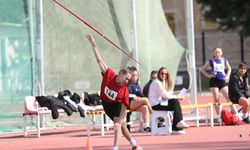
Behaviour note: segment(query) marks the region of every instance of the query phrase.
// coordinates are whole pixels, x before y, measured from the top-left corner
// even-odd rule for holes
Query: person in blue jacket
[[[139,83],[139,73],[136,67],[132,66],[127,68],[131,71],[132,76],[129,82],[128,89],[129,89],[130,97],[130,102],[129,109],[134,111],[138,111],[142,113],[143,125],[143,130],[147,132],[149,132],[151,131],[150,124],[150,114],[153,111],[149,102],[149,99],[143,95],[142,89]],[[127,113],[127,122],[131,121],[130,120],[131,112]],[[127,125],[127,126],[130,131],[130,125]]]

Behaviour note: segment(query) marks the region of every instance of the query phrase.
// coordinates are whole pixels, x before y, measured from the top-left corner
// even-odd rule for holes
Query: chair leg
[[[104,130],[104,125],[105,127],[104,123],[104,119],[103,114],[100,114],[101,120],[101,135],[104,136],[105,135]]]
[[[37,114],[37,136],[40,137],[40,114]]]
[[[222,105],[220,103],[218,106],[219,110],[219,114],[217,114],[219,122],[220,127],[222,124],[221,113],[222,109]]]
[[[210,108],[210,126],[213,127],[214,125],[214,117],[213,112],[214,114],[213,109],[213,105],[211,105]]]
[[[27,137],[28,133],[27,132],[27,119],[25,114],[24,117],[24,137]]]
[[[108,116],[105,114],[104,113],[104,117],[105,121],[104,119],[106,126],[106,131],[109,131],[110,122]]]
[[[151,126],[151,134],[152,136],[157,135],[157,132],[156,131],[158,127],[157,124],[158,126],[158,120],[157,122],[158,118],[153,117],[151,123],[152,121]]]
[[[208,113],[209,109],[210,108],[206,107],[206,126],[208,126],[208,115],[209,117]]]
[[[86,115],[87,125],[87,135],[90,136],[91,135],[90,130],[90,118],[89,120],[90,116],[88,115]]]

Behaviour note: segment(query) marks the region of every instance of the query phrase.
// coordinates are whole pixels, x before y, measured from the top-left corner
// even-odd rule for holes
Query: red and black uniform
[[[126,85],[120,86],[116,83],[116,76],[117,76],[111,68],[108,68],[106,72],[103,75],[102,83],[101,86],[101,90],[100,99],[102,100],[102,104],[105,112],[110,118],[110,119],[114,121],[114,117],[119,117],[120,115],[121,110],[122,106],[122,102],[127,108],[129,104],[129,93],[128,89]]]

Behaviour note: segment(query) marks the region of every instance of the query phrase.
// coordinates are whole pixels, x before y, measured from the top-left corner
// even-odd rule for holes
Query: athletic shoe
[[[175,131],[177,130],[172,130],[172,135],[184,135],[186,132],[183,130]]]
[[[249,118],[248,116],[246,119],[245,117],[242,121],[248,124],[250,123]]]
[[[149,127],[144,127],[144,131],[147,132],[151,132],[151,128]]]
[[[182,120],[181,121],[177,123],[176,127],[179,128],[183,129],[184,128],[188,128],[190,126]]]
[[[112,150],[118,150],[118,148],[117,147],[113,147]]]
[[[143,149],[139,146],[137,146],[136,140],[132,138],[130,142],[131,147],[132,145],[131,149],[134,150],[141,150]]]
[[[137,144],[136,140],[132,138],[130,142],[130,144],[132,147],[136,147],[137,145]]]
[[[135,150],[137,149],[137,146],[134,146],[130,149]]]
[[[142,147],[138,146],[134,146],[133,145],[132,150],[143,150]]]

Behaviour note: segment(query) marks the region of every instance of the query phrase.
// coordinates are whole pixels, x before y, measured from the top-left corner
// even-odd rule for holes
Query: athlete
[[[228,94],[228,83],[231,72],[231,68],[229,63],[227,59],[223,57],[223,53],[221,48],[215,48],[213,51],[213,58],[209,59],[209,62],[206,62],[200,69],[201,72],[208,78],[209,78],[209,82],[210,92],[211,92],[215,103],[219,103],[219,93],[220,91],[229,103],[230,101]],[[235,105],[232,105],[231,110],[234,114],[238,115],[237,113],[237,109]],[[217,106],[215,109],[218,115],[219,113],[220,115],[219,109],[220,108],[216,105]],[[207,70],[210,66],[211,70],[211,73],[208,73]],[[224,71],[227,70],[227,72]]]
[[[121,69],[117,75],[111,68],[110,68],[106,65],[102,59],[97,46],[95,40],[93,36],[89,34],[87,37],[88,40],[91,45],[94,54],[97,62],[101,70],[102,75],[103,77],[101,85],[100,96],[101,101],[102,99],[102,104],[105,112],[108,116],[114,123],[114,144],[112,150],[118,150],[119,148],[119,141],[121,138],[121,132],[130,143],[131,147],[132,145],[132,150],[136,150],[138,147],[135,139],[131,137],[130,133],[127,128],[126,126],[126,122],[123,120],[126,114],[126,108],[128,107],[129,103],[129,96],[128,83],[131,78],[131,74],[129,70],[127,69]]]

